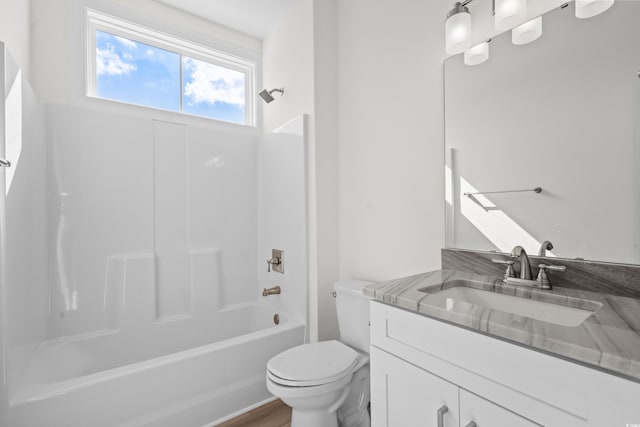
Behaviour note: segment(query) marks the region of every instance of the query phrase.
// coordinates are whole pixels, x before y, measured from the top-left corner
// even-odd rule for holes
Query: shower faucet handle
[[[273,265],[277,265],[281,264],[281,262],[279,258],[273,258],[267,260],[268,268],[268,272],[271,272],[271,266]]]
[[[274,272],[278,272],[284,274],[284,267],[283,250],[272,249],[272,258],[267,260],[268,268],[267,272],[271,272],[272,268]]]

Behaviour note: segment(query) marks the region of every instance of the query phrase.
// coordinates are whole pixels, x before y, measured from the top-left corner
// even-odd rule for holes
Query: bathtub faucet
[[[281,289],[279,285],[276,286],[271,288],[264,288],[262,295],[266,297],[267,296],[272,295],[281,294]]]

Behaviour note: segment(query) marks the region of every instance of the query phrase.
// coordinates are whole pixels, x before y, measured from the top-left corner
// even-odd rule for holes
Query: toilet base
[[[370,378],[369,365],[367,364],[356,371],[353,376],[351,383],[351,389],[345,401],[337,411],[338,417],[339,425],[343,427],[370,427],[370,416],[368,408],[370,397]]]
[[[337,382],[313,387],[290,387],[277,384],[267,378],[267,389],[273,394],[278,397],[286,404],[292,408],[292,416],[291,427],[338,427],[338,421],[337,410],[343,404],[347,397],[351,388],[350,385],[351,376],[347,376]]]
[[[292,409],[291,427],[311,427],[309,426],[335,427],[339,426],[336,412],[322,411],[308,411],[298,410]]]

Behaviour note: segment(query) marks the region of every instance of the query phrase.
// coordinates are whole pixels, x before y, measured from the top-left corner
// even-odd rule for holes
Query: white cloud
[[[195,104],[206,103],[213,104],[220,102],[236,105],[240,107],[244,106],[245,100],[245,95],[244,74],[239,72],[190,58],[184,59],[186,69],[191,73],[191,80],[185,84],[184,96],[190,98],[190,104]]]
[[[156,54],[155,53],[152,49],[147,49],[145,53],[147,56],[152,57]]]
[[[117,75],[128,74],[137,69],[136,64],[128,63],[122,58],[121,58],[112,45],[108,45],[105,49],[96,49],[96,67],[97,75]]]
[[[117,36],[114,36],[116,40],[122,44],[125,47],[129,49],[133,50],[137,48],[137,44],[133,41],[128,39]]]

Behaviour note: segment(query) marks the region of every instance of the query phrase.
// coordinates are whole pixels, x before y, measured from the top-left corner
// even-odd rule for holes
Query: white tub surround
[[[42,344],[35,354],[20,385],[11,402],[12,426],[58,425],[83,427],[88,426],[189,426],[198,427],[223,419],[236,412],[271,398],[264,381],[266,362],[276,354],[303,341],[305,325],[280,313],[280,325],[273,323],[274,310],[269,304],[244,304],[224,311],[203,335],[192,329],[158,324],[143,338],[113,331],[53,340]]]
[[[0,424],[18,427],[42,425],[79,426],[201,426],[217,422],[271,398],[264,381],[267,361],[274,355],[305,341],[307,289],[305,151],[303,119],[298,120],[298,134],[272,139],[261,148],[262,136],[253,128],[160,114],[164,120],[155,120],[148,111],[134,107],[119,109],[102,105],[40,105],[12,61],[5,70],[5,108],[1,117],[8,124],[6,153],[0,150],[12,162],[11,173],[0,172],[0,302],[2,342],[1,362],[5,371],[0,396]],[[261,296],[264,262],[259,247],[282,247],[290,257],[282,294],[266,299]],[[270,176],[291,184],[283,195],[289,205],[271,206],[279,200],[259,197],[261,176]],[[260,233],[261,213],[294,207],[276,235]],[[290,154],[287,169],[269,170],[278,166],[271,149]],[[281,319],[278,325],[273,324],[276,312]]]

